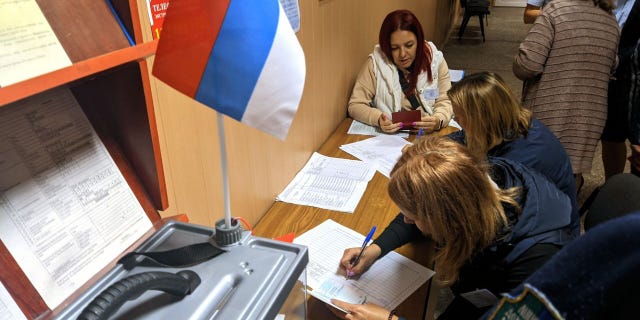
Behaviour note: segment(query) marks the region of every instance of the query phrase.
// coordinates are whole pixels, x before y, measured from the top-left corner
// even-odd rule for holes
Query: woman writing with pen
[[[380,257],[422,235],[431,238],[438,246],[435,262],[438,280],[445,286],[449,286],[455,295],[485,288],[496,296],[515,287],[545,262],[566,243],[572,239],[570,222],[572,210],[569,198],[544,177],[520,164],[503,158],[490,158],[486,161],[470,152],[466,147],[446,137],[429,136],[422,139],[406,149],[391,172],[388,190],[390,196],[402,212],[364,252],[357,264],[353,264],[361,248],[346,249],[340,264],[356,278],[363,273]],[[335,305],[350,312],[341,316],[347,319],[399,319],[392,312],[371,304],[356,305],[334,300]],[[477,319],[486,309],[475,307],[459,296],[438,319]]]

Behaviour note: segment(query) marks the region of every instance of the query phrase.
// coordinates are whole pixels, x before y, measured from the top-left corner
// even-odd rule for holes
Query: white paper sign
[[[0,0],[0,87],[2,87],[71,65],[70,60],[35,0]]]
[[[0,237],[49,308],[54,309],[65,299],[149,230],[152,226],[143,209],[68,88],[58,88],[0,108]]]

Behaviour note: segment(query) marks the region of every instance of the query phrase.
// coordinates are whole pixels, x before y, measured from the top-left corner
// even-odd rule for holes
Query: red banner
[[[160,36],[160,34],[164,20],[169,4],[169,0],[149,0],[149,10],[151,22],[151,26],[153,37],[153,39],[158,39]]]

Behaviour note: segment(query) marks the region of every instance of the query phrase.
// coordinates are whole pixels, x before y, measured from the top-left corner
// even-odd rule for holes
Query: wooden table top
[[[297,236],[315,227],[326,220],[331,219],[366,236],[372,225],[376,225],[381,232],[398,214],[399,210],[389,197],[387,193],[388,178],[376,171],[353,214],[348,213],[276,201],[256,225],[253,231],[255,236],[270,238],[281,236],[292,232]],[[341,145],[371,138],[371,136],[346,134],[353,120],[346,118],[323,145],[319,148],[318,153],[331,157],[351,159],[357,159],[340,149]],[[397,313],[409,319],[422,319],[425,302],[428,297],[428,293],[430,281],[429,281],[398,306]],[[433,250],[432,242],[411,242],[395,251],[425,266],[432,268]],[[322,301],[311,298],[308,302],[307,319],[337,319]],[[443,135],[455,131],[455,128],[447,127],[436,134]],[[408,140],[412,142],[416,135],[411,134]]]

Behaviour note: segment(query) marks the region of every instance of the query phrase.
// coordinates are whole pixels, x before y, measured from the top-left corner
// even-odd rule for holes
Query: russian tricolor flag
[[[171,0],[164,22],[153,67],[153,75],[179,91],[208,106],[237,120],[284,140],[299,104],[304,86],[305,74],[304,53],[278,0]]]

